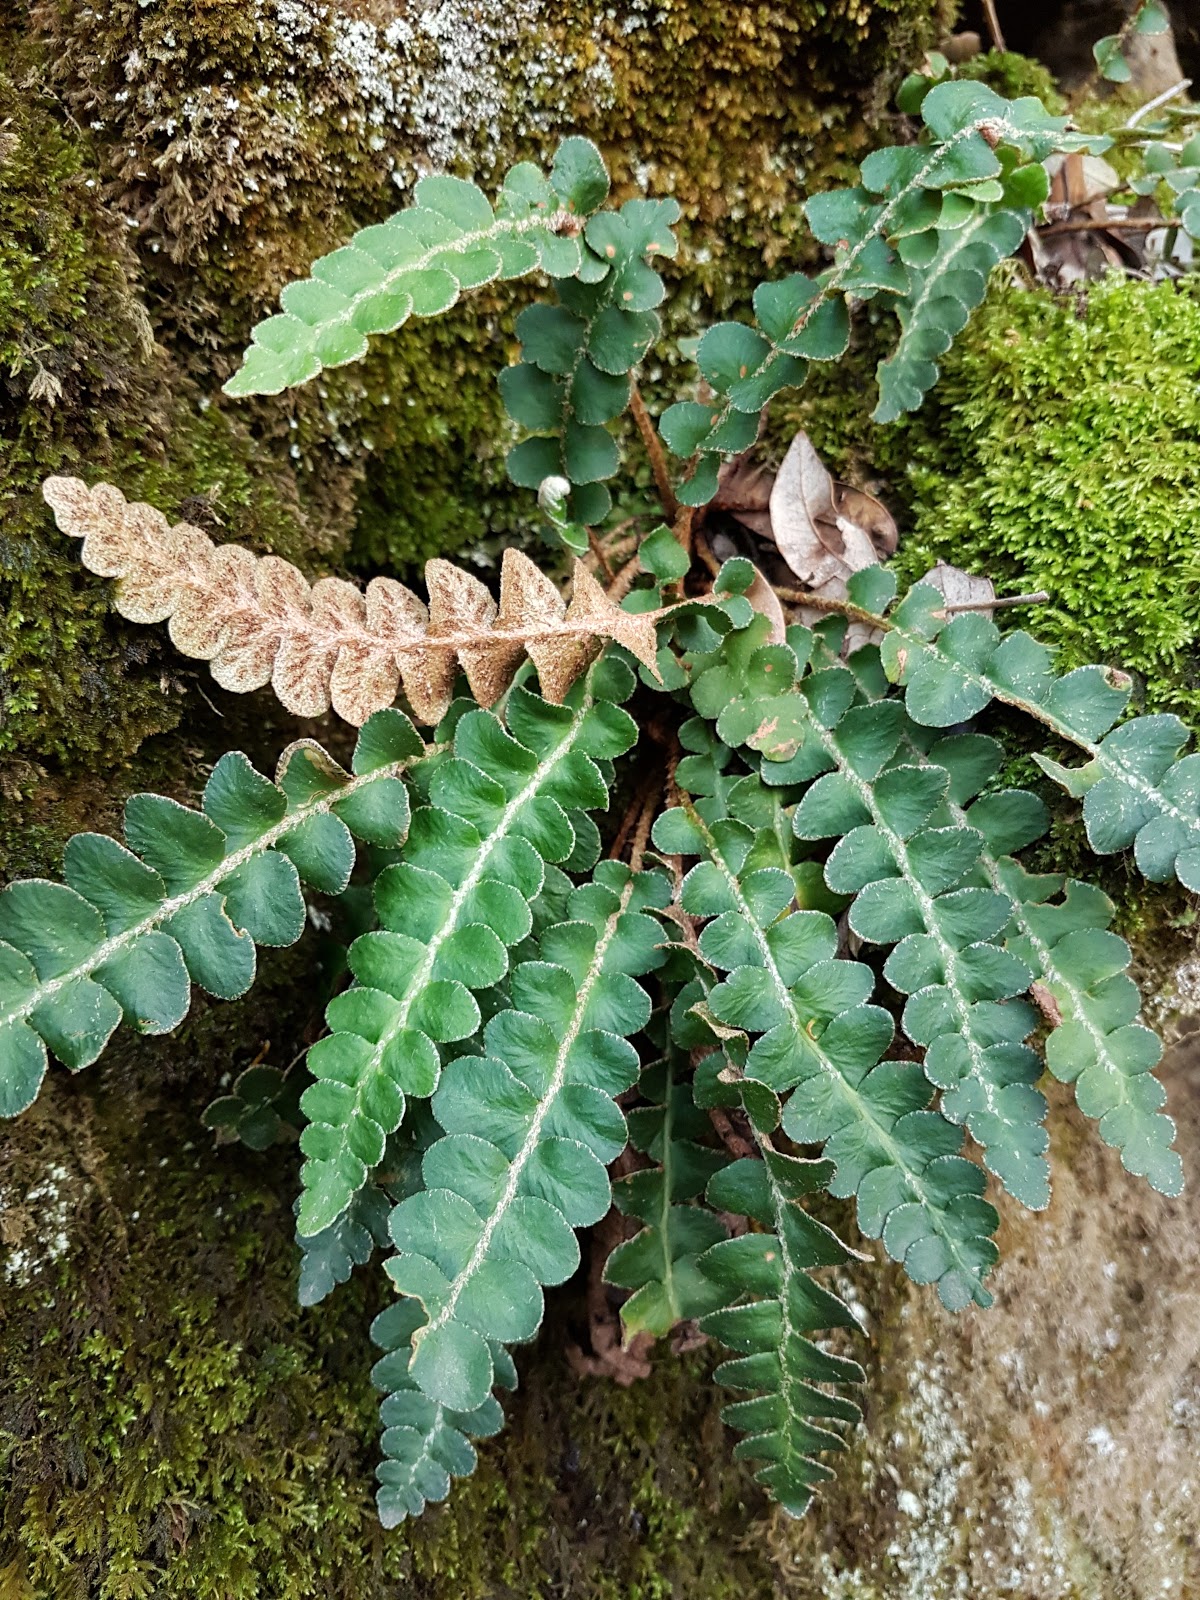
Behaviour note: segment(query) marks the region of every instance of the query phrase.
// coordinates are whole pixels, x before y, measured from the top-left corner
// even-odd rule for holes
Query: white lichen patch
[[[6,1282],[17,1287],[24,1287],[39,1273],[63,1257],[70,1247],[69,1225],[82,1194],[90,1186],[62,1164],[53,1164],[46,1169],[40,1178],[26,1188],[13,1184],[0,1185],[0,1273]]]
[[[1160,1027],[1170,1019],[1177,1018],[1187,1021],[1200,1014],[1200,958],[1190,957],[1174,967],[1158,990],[1147,998],[1146,1007],[1148,1019],[1153,1026]]]
[[[565,125],[568,79],[578,75],[596,100],[605,101],[613,83],[611,65],[602,53],[586,63],[560,59],[547,32],[554,11],[541,0],[435,0],[405,16],[380,22],[348,13],[345,7],[277,0],[279,22],[299,41],[324,35],[324,66],[338,82],[358,119],[377,130],[376,147],[386,152],[394,183],[404,189],[419,172],[463,167],[489,174],[495,153],[515,131],[548,133]]]

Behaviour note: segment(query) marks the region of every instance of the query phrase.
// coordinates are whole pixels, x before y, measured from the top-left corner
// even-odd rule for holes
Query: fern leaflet
[[[360,734],[349,774],[309,739],[285,750],[273,784],[236,751],[223,756],[208,779],[200,812],[153,794],[133,795],[125,807],[125,845],[100,834],[77,834],[65,847],[65,885],[37,879],[14,883],[0,893],[0,1115],[13,1116],[33,1103],[47,1068],[47,1047],[74,1072],[94,1062],[121,1020],[147,1035],[171,1032],[188,1012],[192,982],[219,998],[236,999],[254,982],[256,945],[287,946],[298,940],[306,922],[301,880],[322,892],[337,893],[346,887],[354,861],[354,838],[393,847],[407,836],[410,803],[402,775],[425,751],[412,725],[397,711],[383,711],[371,718]]]
[[[791,875],[772,867],[745,871],[755,840],[753,830],[732,818],[706,818],[686,796],[680,806],[663,814],[655,825],[654,842],[665,853],[701,857],[682,884],[683,912],[709,921],[700,938],[701,956],[728,975],[709,995],[709,1006],[721,1025],[759,1035],[746,1060],[746,1074],[781,1095],[791,1091],[783,1110],[783,1129],[799,1143],[821,1143],[837,1170],[829,1190],[840,1197],[856,1196],[862,1232],[878,1238],[917,1282],[935,1282],[947,1307],[991,1303],[982,1281],[997,1254],[990,1236],[997,1224],[996,1212],[982,1198],[983,1174],[960,1154],[962,1135],[940,1113],[927,1109],[930,1093],[919,1066],[882,1059],[894,1036],[890,1016],[866,1002],[874,983],[869,968],[835,957],[837,938],[832,918],[814,910],[786,914],[796,891]]]
[[[808,1215],[798,1202],[829,1183],[833,1168],[829,1161],[805,1161],[776,1152],[765,1134],[754,1130],[762,1159],[742,1158],[713,1176],[706,1193],[709,1205],[753,1218],[763,1229],[717,1243],[700,1258],[699,1269],[722,1294],[723,1306],[702,1317],[701,1329],[742,1354],[717,1368],[716,1380],[734,1389],[756,1391],[755,1396],[724,1408],[723,1421],[749,1435],[735,1448],[737,1457],[765,1462],[756,1475],[789,1514],[800,1517],[809,1505],[814,1485],[834,1474],[814,1457],[820,1452],[845,1448],[843,1438],[829,1423],[852,1425],[859,1420],[858,1406],[831,1389],[864,1382],[863,1370],[853,1361],[821,1349],[809,1336],[831,1327],[857,1328],[847,1305],[811,1277],[812,1269],[846,1263],[851,1254],[831,1230]]]
[[[371,1324],[371,1338],[385,1352],[372,1370],[372,1382],[385,1394],[380,1410],[384,1459],[377,1469],[377,1503],[381,1524],[390,1529],[407,1518],[421,1515],[429,1501],[439,1502],[447,1497],[453,1477],[470,1476],[478,1461],[471,1440],[492,1437],[503,1427],[503,1412],[491,1393],[469,1411],[457,1411],[429,1398],[413,1380],[410,1371],[413,1335],[422,1318],[416,1302],[403,1299],[384,1309]],[[502,1345],[490,1348],[496,1383],[510,1390],[517,1388],[516,1368]]]
[[[627,1130],[613,1097],[637,1082],[639,1059],[627,1039],[650,1019],[650,1000],[634,976],[660,965],[659,930],[643,909],[667,901],[666,882],[656,873],[636,873],[610,860],[570,899],[571,920],[545,933],[539,961],[517,966],[510,978],[512,1009],[499,1012],[484,1028],[485,1057],[464,1057],[447,1065],[432,1105],[446,1136],[430,1147],[423,1164],[425,1190],[397,1206],[390,1227],[397,1250],[387,1269],[400,1292],[421,1301],[427,1319],[413,1334],[412,1378],[430,1398],[464,1411],[482,1404],[494,1380],[489,1340],[510,1343],[533,1337],[542,1316],[542,1285],[565,1281],[579,1264],[574,1229],[597,1221],[610,1207],[610,1187],[605,1167],[624,1147]]]
[[[415,185],[414,206],[356,234],[348,244],[315,262],[311,278],[288,285],[282,294],[283,312],[255,326],[242,367],[224,387],[229,395],[273,394],[311,380],[323,370],[363,358],[371,335],[394,331],[412,316],[429,317],[449,310],[463,291],[499,279],[519,278],[539,269],[557,277],[574,275],[580,268],[579,219],[592,213],[608,196],[608,177],[598,151],[587,139],[572,137],[559,146],[548,181],[531,163],[519,163],[506,177],[494,209],[476,185],[447,175],[426,176]]]
[[[636,740],[636,724],[617,704],[633,690],[632,674],[616,659],[600,661],[559,708],[517,686],[507,699],[508,732],[491,712],[470,710],[457,721],[452,756],[438,758],[429,778],[429,804],[416,808],[402,860],[384,870],[373,889],[382,929],[360,935],[347,956],[357,984],[333,999],[326,1014],[332,1032],[309,1049],[308,1064],[317,1080],[300,1102],[311,1122],[304,1132],[300,1232],[311,1236],[329,1227],[350,1203],[382,1156],[386,1136],[400,1126],[407,1096],[430,1096],[438,1085],[439,1045],[469,1038],[478,1029],[481,1014],[471,992],[497,984],[508,971],[508,949],[526,939],[532,925],[529,904],[542,890],[546,864],[567,861],[576,849],[578,833],[568,813],[608,805],[608,785],[593,757],[607,760],[626,751]]]
[[[612,1285],[633,1291],[621,1308],[621,1322],[626,1340],[642,1331],[662,1338],[679,1322],[699,1317],[719,1303],[712,1284],[697,1265],[703,1252],[725,1237],[725,1229],[710,1211],[684,1203],[700,1195],[715,1169],[724,1164],[725,1156],[696,1142],[697,1136],[709,1131],[709,1120],[694,1106],[691,1085],[679,1074],[673,1055],[642,1073],[640,1095],[651,1103],[628,1113],[631,1145],[651,1158],[653,1165],[623,1177],[614,1186],[614,1201],[622,1212],[638,1217],[646,1226],[633,1238],[617,1246],[606,1261],[604,1279]]]

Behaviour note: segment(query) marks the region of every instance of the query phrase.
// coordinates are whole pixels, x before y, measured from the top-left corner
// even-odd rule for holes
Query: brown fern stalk
[[[576,562],[570,603],[528,557],[511,547],[503,555],[499,606],[481,581],[440,558],[426,563],[428,606],[397,580],[376,577],[364,591],[339,578],[323,578],[312,584],[288,561],[229,544],[218,545],[187,522],[170,525],[164,514],[144,503],[129,503],[115,486],[51,476],[42,487],[62,532],[83,540],[81,559],[90,572],[117,579],[115,609],[140,624],[167,621],[171,641],[184,655],[208,661],[216,683],[230,691],[245,692],[270,684],[284,707],[301,716],[319,716],[330,708],[355,726],[394,701],[401,687],[417,721],[436,724],[448,708],[460,665],[479,704],[489,707],[505,691],[526,654],[534,662],[545,699],[559,702],[609,639],[618,642],[657,675],[655,624],[661,612],[633,615],[622,611],[581,562]]]

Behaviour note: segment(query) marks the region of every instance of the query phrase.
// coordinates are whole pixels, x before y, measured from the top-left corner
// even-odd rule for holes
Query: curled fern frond
[[[403,775],[426,751],[410,722],[397,711],[377,712],[361,730],[349,774],[312,741],[304,740],[284,752],[273,784],[236,751],[221,757],[208,780],[199,812],[155,794],[133,795],[125,807],[125,844],[92,832],[74,836],[66,845],[63,885],[37,879],[13,883],[0,893],[0,1115],[15,1115],[35,1099],[47,1067],[47,1047],[74,1072],[94,1062],[122,1019],[142,1034],[173,1031],[189,1010],[191,982],[220,998],[233,999],[249,989],[255,974],[255,947],[294,944],[306,925],[301,880],[322,892],[339,893],[348,882],[355,858],[354,838],[393,848],[407,836],[410,808]]]
[[[799,1202],[830,1183],[834,1169],[829,1161],[805,1161],[775,1151],[766,1135],[756,1129],[760,1158],[741,1158],[712,1177],[706,1194],[709,1205],[752,1218],[762,1229],[716,1243],[699,1258],[699,1269],[720,1296],[721,1305],[701,1318],[700,1329],[741,1354],[716,1369],[716,1382],[754,1395],[724,1408],[722,1419],[748,1436],[735,1449],[739,1458],[765,1462],[756,1475],[791,1516],[801,1516],[810,1503],[814,1486],[834,1475],[816,1456],[846,1447],[836,1425],[853,1426],[861,1417],[857,1404],[837,1393],[835,1388],[861,1384],[865,1376],[857,1363],[821,1348],[811,1336],[832,1327],[857,1328],[846,1304],[812,1277],[813,1269],[844,1264],[852,1254],[833,1231],[806,1213]]]
[[[503,1411],[491,1393],[469,1410],[454,1410],[428,1397],[410,1376],[413,1334],[422,1321],[420,1308],[413,1300],[400,1300],[376,1316],[370,1329],[372,1341],[385,1352],[372,1370],[372,1383],[385,1394],[379,1411],[383,1428],[381,1444],[384,1459],[375,1471],[379,1482],[377,1503],[381,1524],[388,1529],[399,1525],[405,1518],[421,1516],[428,1502],[441,1502],[449,1494],[452,1478],[470,1476],[478,1462],[471,1440],[493,1437],[503,1427]],[[517,1371],[503,1345],[490,1346],[495,1382],[510,1391],[517,1387]]]
[[[117,488],[103,483],[90,489],[77,478],[49,478],[43,491],[63,532],[83,540],[81,557],[88,570],[118,579],[114,603],[120,615],[141,624],[168,621],[171,641],[183,654],[209,662],[214,680],[225,689],[242,693],[270,684],[283,705],[297,715],[320,716],[330,708],[355,726],[394,700],[401,686],[417,722],[436,724],[447,711],[460,665],[479,704],[490,706],[500,696],[527,655],[534,663],[546,698],[559,701],[594,658],[603,641],[618,641],[652,672],[656,672],[656,614],[631,615],[612,602],[585,566],[577,562],[570,604],[524,554],[511,547],[504,552],[499,606],[479,579],[439,558],[426,563],[429,606],[392,578],[374,578],[364,592],[342,579],[324,578],[312,585],[296,567],[276,556],[258,557],[242,546],[214,544],[202,531],[184,522],[171,527],[161,512],[143,503],[128,503]]]
[[[537,1331],[543,1312],[542,1286],[566,1281],[579,1262],[574,1230],[598,1221],[609,1209],[611,1194],[606,1167],[626,1145],[626,1127],[614,1097],[638,1081],[639,1059],[628,1039],[650,1020],[650,998],[635,978],[661,965],[660,930],[644,908],[667,903],[667,884],[659,873],[634,873],[616,861],[606,861],[570,899],[570,919],[543,935],[540,960],[517,966],[508,982],[512,1006],[492,1018],[483,1031],[484,1057],[463,1057],[447,1065],[431,1107],[446,1136],[431,1146],[423,1162],[424,1190],[398,1205],[389,1224],[397,1251],[387,1268],[399,1292],[420,1302],[425,1318],[413,1334],[412,1378],[430,1399],[466,1412],[483,1403],[495,1380],[492,1344],[526,1341]]]
[[[995,1259],[996,1212],[982,1197],[985,1182],[981,1170],[961,1156],[962,1132],[928,1104],[932,1094],[919,1065],[882,1059],[893,1042],[893,1023],[886,1010],[867,1003],[875,981],[867,966],[836,957],[837,935],[833,919],[818,911],[791,912],[796,882],[780,868],[754,866],[755,829],[685,796],[655,824],[654,843],[663,853],[700,857],[683,882],[680,901],[684,913],[708,921],[700,937],[700,954],[726,976],[708,995],[708,1005],[719,1024],[757,1036],[746,1060],[745,1075],[784,1097],[783,1128],[797,1143],[819,1143],[837,1169],[829,1190],[842,1198],[857,1197],[859,1225],[869,1237],[878,1237],[916,1282],[935,1282],[947,1307],[991,1303],[982,1281]]]
[[[568,705],[554,706],[518,687],[508,697],[508,731],[488,711],[470,710],[457,723],[452,754],[438,759],[429,776],[429,803],[416,808],[402,859],[382,872],[373,891],[381,929],[363,934],[349,948],[348,963],[358,982],[331,1001],[326,1016],[332,1031],[309,1049],[308,1066],[317,1079],[300,1102],[311,1122],[302,1135],[300,1233],[319,1234],[341,1215],[382,1157],[387,1135],[401,1125],[407,1096],[428,1097],[437,1086],[441,1065],[438,1046],[471,1037],[482,1020],[473,992],[498,984],[508,973],[509,951],[531,932],[531,903],[543,890],[547,864],[569,861],[577,847],[581,810],[608,806],[608,783],[596,762],[623,754],[637,740],[636,724],[617,704],[633,691],[632,673],[617,660],[603,660],[568,694]]]
[[[282,294],[283,312],[255,326],[242,367],[224,387],[229,395],[273,394],[311,380],[325,368],[344,365],[365,356],[370,335],[394,331],[412,316],[431,317],[452,308],[463,290],[524,276],[539,269],[554,277],[571,276],[580,270],[579,224],[607,198],[609,179],[598,151],[588,140],[574,136],[559,146],[548,180],[532,163],[521,163],[508,173],[494,207],[474,184],[447,175],[429,175],[416,183],[413,206],[357,233],[347,244],[316,262],[310,278],[287,285]]]

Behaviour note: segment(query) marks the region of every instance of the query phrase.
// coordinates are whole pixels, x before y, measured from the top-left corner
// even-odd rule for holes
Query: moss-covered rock
[[[1152,284],[1116,276],[1065,299],[1028,291],[1015,280],[993,289],[920,416],[880,438],[882,464],[888,475],[903,473],[913,521],[898,562],[906,575],[916,575],[939,557],[991,575],[1003,590],[1048,590],[1052,600],[1030,619],[1041,636],[1060,646],[1065,663],[1113,662],[1143,676],[1148,706],[1194,712],[1200,707],[1200,558],[1200,295],[1194,285]]]
[[[678,1593],[718,1600],[771,1592],[773,1566],[766,1539],[745,1539],[767,1510],[747,1471],[731,1463],[704,1360],[677,1361],[664,1349],[653,1380],[629,1390],[572,1375],[562,1350],[578,1307],[561,1296],[540,1347],[522,1355],[522,1392],[506,1404],[511,1424],[445,1506],[387,1535],[378,1526],[371,1490],[379,1420],[366,1330],[380,1285],[364,1273],[315,1310],[298,1308],[290,1203],[296,1164],[286,1150],[260,1157],[212,1147],[196,1126],[203,1080],[237,1067],[298,1009],[289,962],[275,963],[230,1032],[210,1010],[173,1046],[172,1083],[159,1095],[116,1059],[97,1098],[58,1078],[11,1142],[0,1191],[0,1273],[7,1272],[0,1322],[0,1361],[6,1376],[0,1408],[0,1593],[8,1600],[116,1600],[144,1596],[198,1600],[322,1600],[326,1597],[492,1600],[562,1593],[584,1600],[661,1600]]]
[[[600,140],[626,193],[642,186],[681,198],[688,249],[673,275],[681,326],[739,310],[758,275],[802,260],[797,201],[861,156],[904,60],[931,38],[943,8],[926,0],[798,0],[728,8],[697,0],[400,6],[307,0],[42,0],[0,40],[0,448],[3,452],[0,873],[52,872],[70,831],[114,825],[124,793],[143,785],[187,798],[218,751],[239,744],[265,760],[299,730],[274,706],[213,691],[154,634],[124,626],[53,529],[35,490],[48,471],[103,475],[174,513],[320,570],[392,565],[521,531],[526,503],[506,486],[494,370],[509,354],[515,300],[485,294],[452,319],[380,344],[365,363],[293,395],[236,405],[218,395],[254,321],[312,257],[391,209],[426,165],[487,175],[579,128]],[[996,1514],[1002,1532],[971,1545],[971,1592],[986,1600],[1014,1586],[986,1563],[1024,1511],[1015,1473],[963,1472],[936,1444],[950,1384],[958,1429],[992,1462],[1018,1434],[1043,1521],[1067,1533],[1070,1569],[1059,1582],[1053,1541],[1017,1574],[1038,1595],[1144,1594],[1125,1575],[1153,1523],[1100,1529],[1048,1471],[1036,1391],[1018,1397],[1021,1429],[1009,1430],[988,1382],[962,1400],[983,1321],[952,1325],[885,1270],[860,1282],[876,1352],[889,1365],[863,1441],[829,1508],[798,1530],[770,1511],[731,1453],[702,1355],[681,1363],[662,1351],[652,1380],[626,1391],[572,1376],[563,1347],[584,1321],[573,1289],[556,1296],[542,1345],[526,1353],[507,1428],[448,1506],[385,1536],[371,1506],[375,1421],[365,1329],[378,1285],[363,1273],[315,1311],[295,1305],[292,1151],[214,1151],[197,1125],[201,1106],[254,1058],[287,1065],[319,1027],[321,992],[305,947],[265,961],[261,984],[238,1006],[203,1004],[171,1041],[125,1041],[81,1080],[56,1069],[44,1098],[0,1143],[0,1596],[7,1600],[197,1596],[197,1600],[571,1596],[571,1600],[954,1594],[965,1566],[960,1540],[909,1540],[889,1458],[937,1528]],[[960,477],[987,485],[1025,369],[989,351],[981,317],[949,375],[956,398],[880,442],[862,418],[876,331],[863,329],[857,364],[803,403],[829,455],[884,470],[912,515],[906,561],[934,550],[941,501],[980,542]],[[1133,316],[1143,355],[1097,362],[1114,397],[1149,351],[1169,369],[1157,410],[1129,401],[1174,447],[1185,434],[1187,327],[1170,321],[1165,298]],[[1078,389],[1067,309],[1031,295],[1006,314],[1033,350],[1044,316],[1062,360],[1030,412],[1046,430]],[[1041,1328],[1079,1263],[1069,1247],[1117,1178],[1101,1157],[1051,1217],[1058,1275],[1038,1301]],[[1185,644],[1136,630],[1110,595],[1108,618],[1145,645],[1165,701],[1184,680]],[[1106,1279],[1105,1249],[1126,1261],[1164,1218],[1146,1209],[1123,1231],[1091,1235],[1090,1271]],[[1150,1357],[1124,1365],[1123,1418],[1152,1417]],[[1119,430],[1105,435],[1104,469],[1130,523],[1135,472],[1120,476]],[[1145,1322],[1128,1322],[1128,1351],[1182,1283],[1156,1269]],[[1192,1580],[1169,1517],[1154,1576]],[[1076,1393],[1078,1417],[1097,1416],[1104,1365]],[[995,1365],[1020,1348],[1019,1310],[1001,1327]],[[1063,1459],[1082,1482],[1089,1444],[1077,1426]],[[990,61],[991,82],[1028,87],[1022,63]],[[1015,535],[990,554],[1022,583]],[[1192,1404],[1185,1371],[1152,1405]],[[1188,1213],[1177,1214],[1163,1236],[1182,1261]],[[1155,501],[1161,561],[1171,557],[1163,491]],[[1048,1237],[1029,1230],[1015,1245],[1042,1264]],[[1030,448],[1023,493],[1037,495],[1039,456]]]
[[[676,283],[696,315],[737,307],[760,272],[793,250],[800,195],[860,156],[904,62],[935,35],[941,0],[841,0],[721,8],[696,0],[618,7],[530,0],[414,7],[302,0],[42,1],[0,21],[0,693],[0,873],[53,872],[71,831],[115,827],[124,794],[143,786],[190,798],[215,754],[237,744],[265,761],[299,730],[272,705],[225,696],[172,654],[162,637],[112,617],[107,585],[83,573],[36,492],[48,472],[103,476],[166,510],[319,571],[400,563],[514,530],[529,513],[506,483],[494,371],[508,356],[515,302],[485,295],[449,322],[381,344],[366,363],[293,395],[236,405],[219,395],[254,322],[316,255],[393,209],[429,165],[490,176],[521,155],[545,156],[564,131],[588,131],[605,147],[623,191],[675,192],[685,207],[690,251]],[[372,1512],[375,1411],[365,1330],[373,1288],[365,1275],[314,1312],[297,1308],[290,1213],[295,1161],[286,1149],[258,1159],[210,1150],[197,1116],[222,1081],[260,1054],[284,1066],[320,1025],[311,958],[304,950],[265,962],[262,981],[242,1005],[201,1007],[170,1042],[127,1041],[79,1081],[57,1070],[35,1111],[0,1137],[4,1294],[0,1318],[0,1595],[14,1597],[467,1596],[567,1593],[592,1600],[771,1592],[776,1578],[766,1537],[746,1537],[764,1503],[727,1454],[713,1390],[666,1356],[654,1383],[626,1392],[572,1377],[561,1349],[576,1309],[564,1299],[542,1349],[527,1356],[510,1427],[450,1507],[385,1537]]]
[[[176,725],[183,705],[178,680],[158,639],[110,620],[108,586],[81,573],[75,553],[54,531],[38,492],[42,478],[53,472],[82,473],[120,481],[131,495],[149,498],[218,529],[228,521],[247,522],[255,542],[289,555],[319,557],[328,544],[302,511],[292,464],[263,451],[243,416],[211,406],[201,384],[187,377],[156,335],[146,304],[145,283],[124,222],[98,198],[97,157],[88,139],[28,87],[20,73],[34,70],[15,46],[0,80],[0,447],[3,457],[0,536],[0,690],[4,694],[0,754],[109,767],[132,753],[147,735]]]
[[[799,397],[781,405],[773,424],[778,447],[793,427],[804,426],[835,470],[880,489],[898,513],[902,529],[896,565],[902,581],[915,579],[939,559],[991,576],[1000,592],[1048,591],[1051,603],[999,620],[1026,627],[1059,648],[1065,666],[1104,661],[1137,673],[1144,705],[1194,717],[1200,706],[1200,564],[1195,550],[1200,514],[1200,293],[1191,280],[1155,284],[1115,275],[1062,297],[1028,285],[1019,267],[1000,268],[984,302],[942,364],[941,378],[919,412],[885,428],[872,425],[873,371],[890,338],[886,318],[860,325],[849,362],[836,373],[818,373]]]
[[[131,492],[317,568],[346,562],[359,492],[364,506],[354,562],[395,566],[511,530],[530,517],[526,498],[505,484],[503,426],[493,377],[510,344],[514,301],[488,294],[444,326],[384,342],[366,365],[278,399],[232,404],[218,394],[256,321],[315,256],[395,208],[419,171],[435,165],[492,177],[520,155],[543,157],[565,130],[584,129],[603,145],[622,189],[677,193],[688,215],[692,250],[680,285],[701,315],[739,303],[764,266],[792,248],[803,186],[824,183],[864,149],[894,74],[937,27],[942,0],[767,4],[734,12],[693,0],[615,9],[590,3],[445,3],[416,10],[301,0],[40,2],[28,26],[2,35],[0,294],[0,439],[6,454],[0,568],[7,601],[0,651],[6,707],[0,749],[74,764],[120,759],[195,703],[175,691],[156,642],[110,622],[102,586],[80,577],[34,493],[48,471],[101,472]]]

